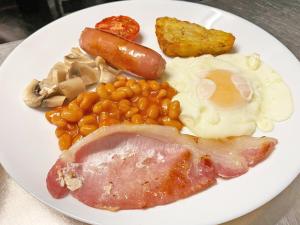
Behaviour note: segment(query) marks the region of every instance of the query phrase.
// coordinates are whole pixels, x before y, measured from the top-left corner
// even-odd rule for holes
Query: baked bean
[[[112,107],[113,103],[111,100],[103,100],[102,104],[103,110],[107,111],[108,110]]]
[[[98,123],[97,119],[97,115],[93,114],[88,114],[90,115],[87,115],[81,118],[79,122],[78,121],[78,126],[81,127],[87,124],[93,124],[97,125]]]
[[[108,118],[109,118],[109,112],[101,112],[99,116],[99,120],[102,121]]]
[[[78,134],[73,138],[72,142],[72,145],[83,138],[84,137],[80,134]]]
[[[120,101],[118,105],[118,108],[121,113],[124,114],[130,109],[130,102],[126,99],[124,99]]]
[[[143,123],[143,119],[141,115],[139,114],[134,114],[131,118],[131,122],[134,124],[142,124]]]
[[[133,96],[134,94],[132,90],[128,87],[120,87],[116,90],[118,91],[121,90],[119,91],[124,91],[126,93],[126,97],[129,98]]]
[[[61,150],[65,150],[69,149],[69,148],[72,144],[72,137],[68,134],[66,133],[62,135],[59,138],[59,146]]]
[[[125,81],[125,84],[127,82],[127,78],[126,77],[122,75],[119,75],[115,78],[117,78],[117,80]]]
[[[172,126],[178,129],[179,130],[181,130],[183,126],[182,123],[177,120],[173,120],[170,118],[166,116],[162,118],[161,117],[163,125]]]
[[[79,132],[79,129],[77,125],[75,125],[74,128],[68,130],[67,132],[70,136],[71,134],[71,138],[72,137],[76,136]]]
[[[58,138],[64,134],[68,132],[67,131],[61,127],[57,127],[55,131],[56,137],[58,137]]]
[[[147,97],[150,95],[150,91],[148,90],[143,90],[142,92],[142,96]]]
[[[119,104],[125,104],[130,106],[131,105],[130,101],[126,99],[123,99],[119,101]]]
[[[130,102],[133,104],[136,104],[138,102],[139,98],[139,96],[132,96],[134,97],[130,98]]]
[[[115,82],[104,84],[99,84],[94,92],[85,92],[78,95],[76,99],[70,102],[67,106],[59,107],[53,110],[46,112],[45,116],[50,123],[56,125],[55,133],[59,141],[59,145],[62,150],[68,149],[71,145],[100,127],[105,126],[122,123],[127,124],[157,124],[171,126],[181,129],[182,125],[178,118],[180,113],[180,105],[178,101],[170,101],[177,92],[166,82],[160,83],[155,80],[140,80],[128,79],[123,76],[118,76]]]
[[[169,105],[168,112],[168,116],[172,119],[178,119],[180,112],[180,105],[179,101],[176,100],[176,101],[171,102]]]
[[[86,136],[97,129],[98,129],[98,125],[92,124],[86,124],[80,127],[80,134],[84,136]]]
[[[100,98],[103,99],[109,99],[110,95],[105,86],[106,85],[101,84],[97,86],[96,91]]]
[[[111,110],[108,115],[109,115],[110,119],[111,118],[119,119],[120,117],[120,112],[118,108],[117,109]]]
[[[156,105],[152,104],[148,109],[147,112],[147,116],[152,119],[156,119],[159,115],[160,111],[160,108]]]
[[[147,108],[149,103],[147,98],[145,97],[141,97],[140,99],[139,97],[137,104],[138,108],[142,111],[146,110],[146,108]]]
[[[67,125],[67,121],[59,116],[58,115],[54,115],[53,117],[52,115],[51,122],[51,123],[58,127],[65,127]]]
[[[124,80],[119,80],[115,81],[113,85],[114,85],[115,89],[116,88],[122,87],[126,85],[126,81]]]
[[[156,97],[159,99],[161,99],[167,96],[168,92],[164,89],[163,89],[159,90],[159,91]]]
[[[115,89],[114,85],[111,83],[107,83],[106,85],[105,83],[105,88],[108,93],[112,93]]]
[[[65,129],[69,131],[74,129],[77,128],[77,123],[67,123],[66,128]]]
[[[160,89],[160,84],[155,80],[152,80],[148,81],[149,86],[152,91],[156,91]]]
[[[61,110],[57,108],[56,110],[47,111],[45,114],[45,116],[48,121],[48,122],[52,123],[52,119],[55,115],[56,116],[60,117],[60,112]]]
[[[80,110],[71,110],[67,108],[65,108],[61,113],[61,118],[69,122],[75,122],[79,121],[82,117],[83,116],[83,112]]]
[[[139,109],[137,107],[134,107],[130,108],[130,109],[125,115],[126,118],[131,118],[134,114],[138,113]]]
[[[98,101],[99,97],[97,93],[93,92],[87,92],[83,97],[82,102],[81,100],[79,107],[80,105],[80,108],[84,110],[85,111],[86,111],[90,110],[93,105]]]
[[[129,86],[134,93],[136,95],[137,95],[141,94],[142,90],[140,85],[135,83],[136,84],[133,84]]]
[[[142,91],[148,91],[149,93],[150,89],[149,84],[146,82],[140,82],[140,86]],[[145,80],[140,80],[143,81]]]
[[[76,99],[77,104],[80,104],[83,99],[83,97],[85,94],[85,92],[83,92],[79,94]]]
[[[136,84],[136,81],[132,79],[128,79],[130,80],[127,80],[126,85],[127,87],[131,87],[132,85]]]
[[[145,121],[146,124],[158,124],[158,121],[154,120],[156,119],[147,118]]]
[[[167,115],[168,114],[168,110],[170,102],[171,102],[170,99],[166,98],[164,99],[163,99],[161,103],[162,111],[163,115]]]
[[[103,111],[103,109],[102,102],[100,101],[98,102],[94,105],[92,110],[94,114],[95,113],[97,114]]]
[[[104,120],[99,123],[99,127],[104,126],[109,126],[114,124],[118,124],[121,122],[119,120],[112,118],[108,118]]]
[[[68,104],[68,109],[73,110],[79,110],[80,108],[77,102],[77,100],[74,100]]]
[[[121,90],[115,90],[117,91],[113,91],[111,95],[111,99],[115,101],[119,101],[120,100],[126,98],[126,96],[127,96],[125,91]]]

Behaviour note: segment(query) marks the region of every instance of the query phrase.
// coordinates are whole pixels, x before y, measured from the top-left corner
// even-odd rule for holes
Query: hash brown
[[[159,45],[162,50],[167,56],[174,57],[178,56],[183,57],[197,56],[205,54],[219,55],[228,52],[232,49],[235,39],[235,37],[230,33],[225,32],[220,30],[211,29],[207,29],[197,24],[186,21],[182,21],[175,18],[165,17],[161,17],[156,19],[156,34],[158,41]]]

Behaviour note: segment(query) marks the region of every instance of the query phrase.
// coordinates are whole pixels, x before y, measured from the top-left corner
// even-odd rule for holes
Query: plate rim
[[[22,48],[22,45],[33,38],[45,29],[56,24],[58,22],[74,14],[89,10],[92,8],[100,7],[103,5],[110,5],[119,4],[120,2],[127,3],[133,2],[137,3],[142,4],[142,1],[134,0],[124,0],[126,1],[107,2],[109,3],[100,4],[82,9],[55,20],[48,24],[42,27],[38,30],[29,36],[20,43],[18,45],[6,58],[2,63],[0,67],[0,81],[1,79],[1,74],[3,66],[8,61],[19,51],[19,48]],[[230,221],[236,219],[253,211],[261,207],[273,199],[277,196],[286,188],[293,182],[300,172],[300,165],[298,170],[289,177],[289,182],[280,185],[280,188],[278,185],[276,192],[274,190],[273,194],[266,198],[260,200],[258,204],[256,201],[256,207],[248,207],[238,213],[234,213],[227,217],[219,220],[218,223],[222,223]],[[163,0],[168,3],[175,2],[182,4],[198,5],[198,6],[210,9],[221,12],[223,14],[227,14],[235,18],[244,22],[249,23],[256,28],[264,32],[269,36],[275,40],[279,46],[289,52],[290,56],[294,58],[295,62],[298,62],[298,66],[300,71],[300,66],[298,58],[294,54],[290,49],[281,42],[273,35],[259,26],[252,22],[242,17],[221,9],[200,3],[183,1],[179,0]],[[0,163],[4,169],[7,174],[24,190],[29,194],[39,201],[45,204],[49,207],[58,211],[63,214],[80,221],[87,223],[94,223],[102,225],[104,223],[97,221],[91,221],[89,218],[88,220],[77,216],[74,214],[65,211],[55,206],[50,203],[39,197],[34,193],[26,188],[22,183],[17,180],[7,168],[8,167],[2,160],[5,154],[0,150]],[[152,0],[151,3],[162,3],[162,1],[158,0]]]

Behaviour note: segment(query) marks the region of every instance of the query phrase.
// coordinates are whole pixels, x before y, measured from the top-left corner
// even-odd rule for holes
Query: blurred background
[[[38,29],[50,22],[58,18],[78,10],[95,5],[110,2],[117,1],[115,0],[0,0],[0,44],[25,38]],[[191,0],[189,1],[197,2],[197,0]]]

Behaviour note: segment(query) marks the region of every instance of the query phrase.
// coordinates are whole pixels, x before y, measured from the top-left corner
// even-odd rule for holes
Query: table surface
[[[300,0],[272,0],[255,0],[251,1],[245,0],[205,0],[200,3],[223,9],[245,18],[261,27],[272,34],[290,49],[299,60],[300,58]],[[27,193],[11,179],[0,165],[0,224],[7,225],[14,225],[18,224],[25,225],[39,224],[48,225],[65,225],[69,224],[76,225],[84,225],[85,223],[80,222],[66,216],[50,208],[37,200]],[[222,225],[296,225],[300,224],[300,176],[298,176],[291,185],[275,198],[263,206],[244,216]],[[0,45],[0,65],[6,57],[21,41],[18,41]],[[194,2],[200,2],[195,0]]]

